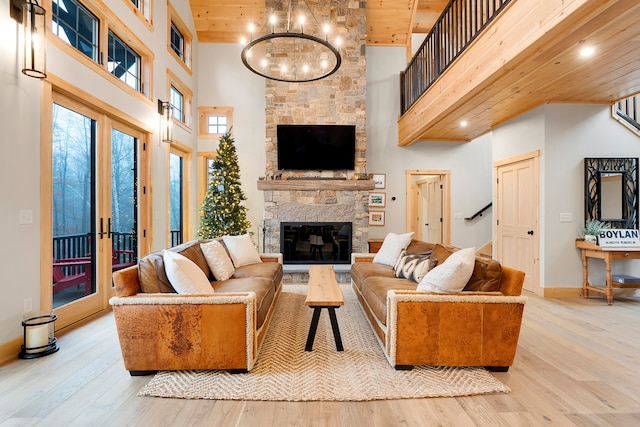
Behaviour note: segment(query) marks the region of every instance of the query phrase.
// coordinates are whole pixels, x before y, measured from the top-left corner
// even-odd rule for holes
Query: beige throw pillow
[[[403,250],[407,248],[410,243],[414,233],[410,231],[410,233],[401,234],[389,233],[385,238],[379,250],[374,256],[373,263],[386,265],[394,267]]]
[[[222,244],[219,241],[213,240],[212,241],[200,244],[201,249],[209,266],[214,276],[217,281],[223,281],[229,279],[234,274],[235,270],[233,263]]]
[[[469,280],[473,272],[475,264],[475,248],[465,248],[457,251],[450,255],[442,264],[438,265],[428,272],[420,282],[417,287],[417,291],[421,291],[446,294],[454,294],[462,291]]]
[[[222,238],[226,247],[230,254],[235,268],[243,266],[262,262],[262,261],[248,233],[240,236],[223,236]]]
[[[179,253],[165,250],[163,253],[163,260],[166,274],[169,281],[178,294],[212,294],[215,292],[204,272],[192,261]]]

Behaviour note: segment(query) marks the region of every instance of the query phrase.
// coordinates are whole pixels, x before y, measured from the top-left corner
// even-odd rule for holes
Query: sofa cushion
[[[256,329],[259,329],[263,324],[274,299],[276,291],[274,288],[270,279],[259,277],[245,278],[232,278],[225,281],[214,281],[212,284],[216,293],[254,292],[256,295]]]
[[[386,325],[387,307],[387,292],[390,290],[415,290],[416,282],[406,279],[402,279],[391,277],[386,277],[374,276],[362,281],[354,281],[354,283],[374,315],[380,323]],[[393,271],[390,267],[386,267],[390,270]]]
[[[406,253],[410,254],[431,253],[435,245],[434,243],[426,242],[412,239],[410,243],[406,249]]]
[[[138,273],[141,289],[143,293],[174,293],[176,292],[166,275],[163,260],[163,252],[159,251],[148,254],[140,259],[138,265],[139,266]],[[208,278],[211,278],[211,273],[205,258],[200,247],[200,241],[194,240],[168,249],[167,250],[179,253],[191,260],[203,271]]]
[[[354,282],[361,283],[370,277],[395,278],[393,268],[385,265],[370,263],[372,262],[356,262],[351,267],[350,273]]]
[[[469,280],[463,290],[468,291],[493,292],[500,291],[500,286],[502,275],[502,270],[501,265],[498,261],[482,256],[476,256],[474,270]],[[453,253],[459,249],[451,246],[436,244],[433,249],[431,258],[437,260],[437,263],[440,264]]]
[[[244,278],[260,277],[268,279],[272,282],[274,288],[276,291],[282,282],[283,276],[283,266],[278,262],[262,262],[260,263],[252,264],[240,267],[236,269],[232,277],[237,279]]]
[[[414,233],[411,232],[403,234],[388,233],[383,242],[379,250],[374,256],[373,263],[387,265],[393,267],[401,254],[402,250],[406,249],[409,244]]]
[[[223,236],[222,239],[227,249],[231,256],[233,263],[236,268],[243,266],[262,262],[260,257],[249,235],[247,234],[237,236]]]
[[[164,250],[163,254],[163,258],[166,274],[171,284],[176,291],[181,294],[212,294],[214,291],[206,275],[195,263],[179,253]]]
[[[452,294],[462,291],[472,274],[475,263],[475,248],[466,248],[455,252],[448,257],[443,263],[438,265],[426,274],[417,287],[418,291]]]
[[[216,281],[217,280],[227,280],[232,276],[235,270],[234,266],[224,246],[218,240],[210,240],[212,241],[200,243],[201,249],[209,267]]]
[[[435,260],[430,260],[430,255],[431,251],[419,254],[409,254],[404,251],[394,266],[394,275],[398,278],[404,278],[419,282],[429,270],[431,270],[436,264]]]

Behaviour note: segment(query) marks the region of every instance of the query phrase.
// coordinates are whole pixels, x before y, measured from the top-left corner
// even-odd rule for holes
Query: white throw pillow
[[[385,238],[379,250],[374,256],[373,263],[377,263],[394,267],[403,250],[407,248],[410,243],[413,236],[414,232],[409,233],[401,234],[389,233]]]
[[[225,249],[219,241],[213,240],[212,241],[199,244],[204,255],[208,265],[212,272],[216,280],[221,281],[227,280],[234,274],[235,270],[234,266]]]
[[[262,262],[262,261],[248,233],[240,236],[223,236],[222,238],[226,247],[230,254],[235,268],[243,266]]]
[[[204,272],[192,261],[186,257],[176,252],[164,250],[163,254],[163,258],[166,275],[176,292],[180,294],[212,294],[215,292]]]
[[[417,287],[417,291],[422,291],[446,294],[454,294],[462,291],[469,280],[473,272],[475,264],[475,247],[458,250],[451,255],[441,264],[436,266],[425,275],[419,283]]]

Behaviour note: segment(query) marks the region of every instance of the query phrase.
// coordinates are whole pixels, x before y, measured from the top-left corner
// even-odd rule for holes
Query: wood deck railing
[[[442,13],[408,65],[404,72],[400,73],[401,97],[401,114],[404,114],[470,44],[495,17],[509,4],[511,0],[451,0]]]

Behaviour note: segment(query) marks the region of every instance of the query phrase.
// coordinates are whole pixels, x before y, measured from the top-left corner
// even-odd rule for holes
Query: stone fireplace
[[[265,143],[266,161],[265,171],[266,179],[258,181],[258,188],[264,191],[264,251],[269,252],[281,252],[281,222],[314,222],[327,223],[346,222],[351,223],[351,247],[353,252],[366,252],[368,233],[368,192],[374,188],[372,180],[352,180],[355,173],[366,173],[366,101],[365,44],[366,40],[365,3],[346,0],[334,0],[330,2],[318,2],[312,5],[316,17],[330,17],[330,25],[342,40],[341,48],[342,64],[339,70],[331,76],[321,80],[305,83],[289,83],[266,80],[266,139]],[[277,124],[332,124],[356,126],[355,171],[281,171],[277,169]],[[266,0],[266,7],[277,9],[282,4],[276,0]],[[276,176],[281,179],[270,179]]]

